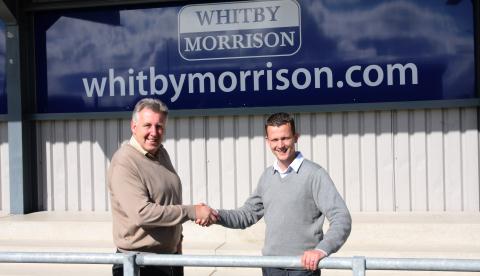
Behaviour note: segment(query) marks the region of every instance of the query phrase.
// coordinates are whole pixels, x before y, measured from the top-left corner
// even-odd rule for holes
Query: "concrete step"
[[[51,264],[0,264],[0,276],[61,276],[65,275],[72,276],[111,276],[111,267],[107,265],[73,265]],[[260,268],[187,268],[185,270],[185,276],[262,276]],[[372,276],[474,276],[478,273],[470,272],[433,272],[425,271],[421,272],[403,271],[372,271],[368,270],[365,275]],[[352,270],[322,270],[322,276],[352,276]]]
[[[381,213],[373,214],[361,213],[353,216],[352,233],[344,247],[343,250],[364,250],[366,249],[374,251],[380,250],[389,251],[437,251],[456,252],[460,249],[467,252],[474,251],[480,251],[480,213],[412,213],[401,213],[389,214]]]
[[[479,274],[469,272],[436,272],[424,271],[420,272],[404,271],[377,271],[367,270],[366,273],[367,276],[475,276]],[[211,275],[214,276],[262,276],[261,269],[259,268],[219,268]],[[325,270],[327,269],[321,271],[321,276],[352,276],[352,270]]]
[[[338,254],[371,255],[376,252],[380,252],[382,256],[386,254],[400,257],[419,256],[433,256],[442,258],[457,257],[480,257],[480,214],[353,214],[353,228],[350,238]],[[81,213],[39,212],[21,216],[7,216],[0,219],[0,249],[4,251],[44,251],[63,252],[66,247],[69,251],[86,252],[90,251],[109,253],[115,251],[111,236],[111,219],[109,213]],[[264,239],[265,226],[262,221],[245,230],[227,229],[217,225],[206,228],[200,227],[191,222],[186,222],[184,226],[184,254],[216,255],[260,255]]]
[[[111,235],[111,217],[110,213],[69,212],[38,212],[25,215],[13,215],[0,217],[0,241],[12,239],[19,240],[54,240],[77,241],[99,241],[112,240]]]
[[[0,264],[0,275],[3,276],[59,276],[63,275],[74,276],[111,276],[111,265],[100,265],[78,264]]]
[[[450,213],[358,213],[352,215],[353,221],[352,234],[343,248],[333,256],[351,257],[356,256],[379,257],[480,259],[480,214]],[[77,252],[110,253],[116,251],[111,236],[111,213],[39,212],[26,215],[0,217],[0,251],[35,252]],[[217,225],[206,228],[199,227],[192,222],[184,223],[184,254],[193,255],[260,255],[264,239],[265,225],[262,221],[245,230],[227,229]],[[56,275],[91,275],[95,276],[110,275],[111,265],[28,264],[0,264],[0,276],[37,275],[51,276]],[[261,270],[257,268],[206,268],[186,267],[186,275],[261,275]],[[368,275],[451,276],[475,275],[474,273],[368,271]],[[325,270],[322,275],[333,276],[352,275],[351,271],[333,270]]]
[[[0,264],[0,276],[62,276],[66,275],[71,276],[111,276],[111,265],[68,264]],[[185,267],[185,276],[208,276],[214,274],[215,268],[193,267]]]

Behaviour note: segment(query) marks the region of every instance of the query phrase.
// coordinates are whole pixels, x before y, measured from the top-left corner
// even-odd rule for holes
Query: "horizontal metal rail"
[[[57,263],[80,264],[122,264],[124,258],[123,254],[93,253],[73,253],[51,252],[0,252],[0,263]]]
[[[399,270],[422,271],[446,271],[469,272],[480,272],[480,260],[470,259],[435,259],[399,258],[366,258],[366,269],[371,270]]]
[[[208,255],[179,255],[138,253],[140,254],[76,253],[46,252],[0,252],[0,263],[54,263],[77,264],[124,264],[124,276],[133,276],[137,275],[139,265],[162,265],[208,267],[268,267],[301,268],[300,256],[246,256],[232,255],[228,256]],[[333,269],[352,270],[354,276],[364,276],[366,270],[397,270],[420,271],[446,271],[469,272],[480,272],[480,260],[474,259],[437,259],[401,258],[327,257],[320,261],[319,265],[320,269]]]
[[[292,256],[250,256],[232,255],[228,256],[208,255],[172,255],[150,254],[138,254],[136,258],[136,263],[140,265],[164,265],[187,266],[214,267],[271,267],[294,268],[301,268],[300,257]],[[352,265],[352,259],[350,258],[329,257],[320,262],[320,267],[327,269],[351,269]]]

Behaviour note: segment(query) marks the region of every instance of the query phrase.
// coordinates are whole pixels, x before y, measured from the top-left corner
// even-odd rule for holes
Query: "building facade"
[[[255,188],[261,172],[274,161],[265,143],[264,122],[268,114],[283,110],[294,114],[300,136],[298,148],[304,156],[326,168],[351,210],[357,212],[480,212],[478,61],[479,6],[475,0],[446,3],[442,1],[384,1],[379,3],[277,0],[185,4],[177,1],[111,1],[107,4],[92,4],[87,1],[28,1],[22,4],[3,0],[5,89],[1,94],[5,106],[0,124],[0,212],[5,213],[22,213],[45,210],[103,212],[110,210],[105,171],[115,150],[130,137],[129,115],[136,100],[149,96],[161,98],[172,110],[164,143],[182,180],[184,203],[204,202],[219,209],[240,207]]]

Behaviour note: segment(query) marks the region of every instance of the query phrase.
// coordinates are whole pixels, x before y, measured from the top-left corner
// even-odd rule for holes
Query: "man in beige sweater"
[[[132,138],[119,148],[113,157],[107,175],[111,201],[113,224],[113,240],[119,252],[145,252],[165,254],[182,254],[182,223],[188,220],[196,220],[201,224],[208,224],[216,221],[216,212],[204,204],[194,205],[182,205],[182,189],[180,179],[172,165],[168,154],[162,145],[168,113],[168,109],[164,103],[157,99],[145,98],[137,103],[133,111],[131,123]],[[183,267],[148,266],[140,268],[140,275],[172,276],[183,275]],[[113,276],[123,275],[123,265],[113,265]]]

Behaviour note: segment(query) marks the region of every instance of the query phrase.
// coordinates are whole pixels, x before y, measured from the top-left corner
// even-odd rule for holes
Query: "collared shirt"
[[[129,141],[129,144],[134,148],[147,157],[151,159],[156,159],[159,157],[157,156],[152,154],[147,151],[141,147],[141,146],[138,142],[133,135],[132,135]],[[162,144],[161,146],[163,146]]]
[[[281,178],[284,178],[285,177],[293,171],[298,172],[299,169],[304,159],[303,154],[302,156],[301,152],[296,152],[296,156],[295,158],[286,170],[284,171],[281,170],[278,164],[278,160],[275,160],[273,167],[274,171],[276,171],[280,174]]]

